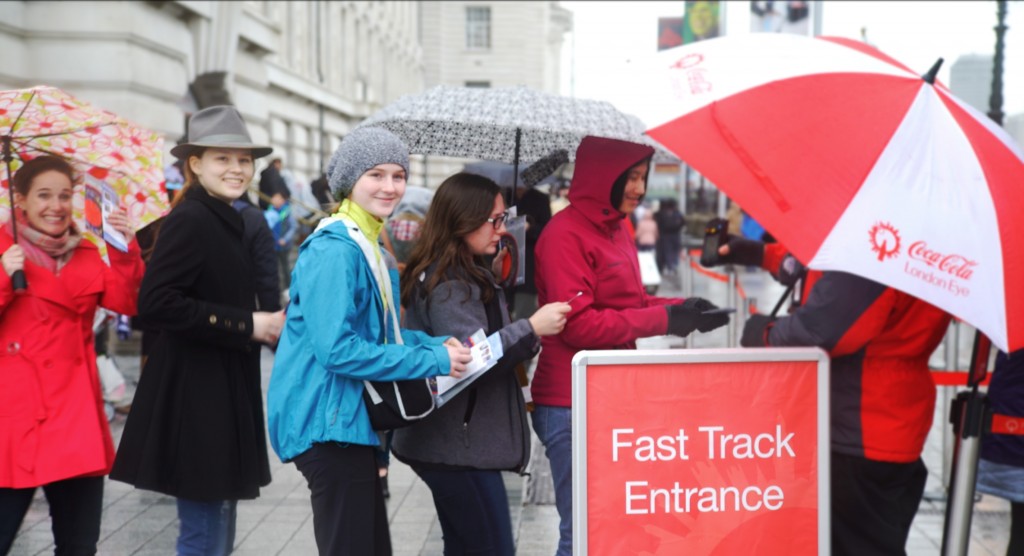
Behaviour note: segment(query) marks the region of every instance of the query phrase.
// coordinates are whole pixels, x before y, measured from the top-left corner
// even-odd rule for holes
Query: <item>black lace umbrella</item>
[[[524,86],[501,88],[475,88],[448,86],[438,86],[421,93],[402,97],[375,113],[358,126],[384,127],[403,139],[412,153],[472,158],[512,163],[517,169],[521,163],[532,163],[563,150],[570,160],[574,159],[576,149],[583,137],[593,135],[655,145],[643,133],[646,127],[639,118],[622,112],[608,102],[568,97],[546,93]]]

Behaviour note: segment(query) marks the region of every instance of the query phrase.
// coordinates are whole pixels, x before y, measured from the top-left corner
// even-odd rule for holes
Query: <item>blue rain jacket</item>
[[[377,434],[372,429],[362,397],[364,379],[380,381],[424,378],[448,374],[450,364],[443,337],[435,338],[418,331],[402,330],[403,345],[395,343],[389,315],[388,338],[385,345],[382,301],[372,270],[358,244],[351,238],[345,221],[334,221],[310,236],[302,243],[293,274],[286,323],[280,339],[267,393],[268,429],[271,445],[282,461],[286,462],[308,450],[314,443],[331,442],[378,445]],[[391,263],[392,300],[399,299],[398,273]]]

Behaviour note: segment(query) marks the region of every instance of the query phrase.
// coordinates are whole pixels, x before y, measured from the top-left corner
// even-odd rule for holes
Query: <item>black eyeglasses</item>
[[[509,212],[505,211],[500,215],[496,217],[490,217],[485,220],[493,225],[494,229],[498,229],[508,220],[509,216]]]

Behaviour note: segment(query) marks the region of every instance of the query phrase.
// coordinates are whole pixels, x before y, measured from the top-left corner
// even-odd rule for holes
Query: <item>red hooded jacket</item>
[[[535,277],[539,304],[568,300],[581,292],[572,302],[567,324],[562,333],[542,338],[542,349],[531,387],[532,398],[537,404],[564,407],[571,407],[571,360],[578,351],[586,349],[633,349],[637,338],[665,334],[668,326],[667,312],[663,305],[681,303],[681,299],[660,298],[647,295],[641,280],[636,247],[624,223],[625,215],[612,206],[611,193],[615,180],[628,169],[654,155],[651,147],[629,142],[597,137],[585,137],[577,150],[575,170],[569,194],[570,205],[555,215],[542,232],[537,244]]]

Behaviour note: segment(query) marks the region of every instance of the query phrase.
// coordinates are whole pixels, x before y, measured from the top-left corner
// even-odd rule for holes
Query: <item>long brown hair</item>
[[[184,200],[186,192],[193,186],[198,184],[198,178],[191,168],[188,160],[193,156],[201,158],[206,149],[203,147],[195,147],[185,155],[182,171],[184,182],[182,186],[171,202],[170,207],[172,210]],[[144,241],[140,239],[139,242],[143,260],[148,263],[153,253],[162,227],[163,217],[149,225],[154,227],[152,232],[151,237]]]
[[[496,292],[483,266],[483,257],[472,255],[463,239],[485,223],[489,217],[500,189],[495,182],[485,177],[464,172],[452,175],[439,186],[432,200],[425,219],[421,235],[414,248],[401,277],[401,302],[407,308],[413,302],[419,282],[419,276],[436,263],[435,269],[423,284],[423,296],[428,297],[435,287],[447,279],[455,279],[474,284],[480,288],[482,301],[489,302]]]
[[[189,162],[192,157],[200,158],[201,159],[206,149],[205,147],[194,147],[185,155],[182,171],[184,182],[170,205],[172,209],[182,202],[186,193],[190,188],[198,183],[198,179]]]

